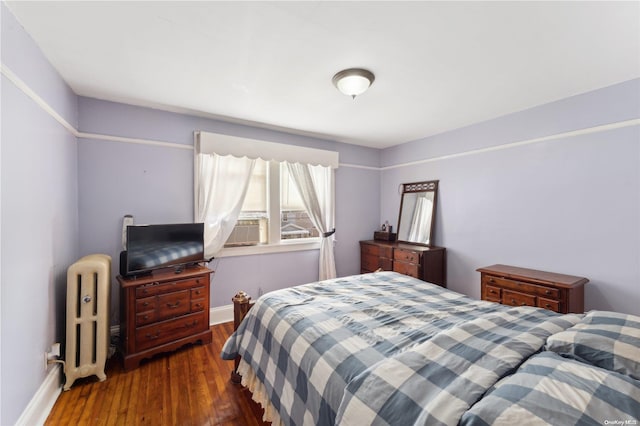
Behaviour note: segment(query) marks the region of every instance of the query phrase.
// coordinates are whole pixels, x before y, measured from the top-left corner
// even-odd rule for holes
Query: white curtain
[[[334,208],[333,204],[334,196],[333,169],[328,167],[286,162],[288,170],[295,183],[311,221],[321,234],[321,241],[319,265],[319,279],[324,280],[336,277],[335,263],[333,246],[334,222]]]
[[[409,233],[408,241],[420,242],[426,244],[430,244],[431,219],[433,208],[433,202],[424,196],[420,196],[417,198]]]
[[[197,149],[195,157],[194,169],[195,177],[195,192],[194,196],[195,208],[195,221],[204,223],[205,256],[208,258],[213,256],[222,249],[234,228],[241,210],[255,163],[255,159],[233,157],[232,155],[223,156],[198,152]]]

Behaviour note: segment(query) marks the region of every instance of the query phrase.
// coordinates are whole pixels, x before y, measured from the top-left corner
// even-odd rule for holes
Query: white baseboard
[[[62,391],[62,368],[60,364],[55,364],[50,368],[44,381],[31,400],[16,423],[15,426],[36,426],[43,425],[50,413],[58,397]]]
[[[234,317],[233,304],[222,306],[220,307],[210,308],[210,325],[214,325],[222,323],[227,322],[233,321]]]

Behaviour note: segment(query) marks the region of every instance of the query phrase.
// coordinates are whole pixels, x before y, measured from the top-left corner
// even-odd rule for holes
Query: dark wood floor
[[[220,358],[221,347],[233,330],[232,322],[211,327],[214,341],[206,345],[190,345],[172,354],[159,356],[141,363],[140,368],[127,372],[123,372],[121,360],[117,356],[108,361],[107,380],[99,383],[95,377],[78,379],[70,390],[61,394],[47,419],[46,425],[220,425],[270,425],[261,421],[263,409],[251,400],[250,392],[238,385],[233,385],[229,379],[233,361],[225,361]]]

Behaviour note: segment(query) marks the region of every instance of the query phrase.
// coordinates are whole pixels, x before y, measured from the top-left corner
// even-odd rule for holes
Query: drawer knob
[[[148,333],[147,333],[145,337],[147,337],[147,339],[152,340],[158,339],[159,335],[159,333],[155,334],[156,335],[152,335]]]
[[[551,293],[551,291],[550,290],[546,290],[545,293],[546,295],[550,295]]]
[[[493,278],[489,278],[488,281],[492,283],[494,282],[494,279]]]
[[[494,294],[497,292],[494,290],[489,290],[489,293]]]
[[[526,303],[525,302],[521,302],[521,306],[526,306]]]
[[[172,304],[173,303],[167,303],[166,306],[171,309],[177,308],[180,304],[180,301],[178,301]]]
[[[516,300],[512,298],[511,301],[512,303],[516,303]]]
[[[550,308],[551,307],[550,304],[546,303],[548,304],[545,304],[545,308]]]

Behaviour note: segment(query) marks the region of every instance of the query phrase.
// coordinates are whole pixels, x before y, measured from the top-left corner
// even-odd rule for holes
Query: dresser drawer
[[[558,300],[554,300],[541,297],[539,297],[537,301],[537,306],[546,309],[551,310],[557,312],[562,312],[561,309],[560,303]]]
[[[203,298],[206,294],[206,289],[203,287],[198,287],[196,288],[192,288],[191,291],[191,299],[196,299]]]
[[[389,271],[393,270],[393,261],[387,258],[375,257],[371,255],[364,255],[361,260],[361,269],[362,269],[368,272],[373,272],[381,268],[382,270]]]
[[[491,285],[485,284],[484,289],[484,299],[487,300],[496,302],[500,302],[501,301],[502,293],[502,289],[499,287]]]
[[[142,298],[154,295],[156,295],[199,286],[203,286],[209,281],[204,278],[196,278],[194,279],[183,280],[161,283],[153,283],[136,288],[136,298]]]
[[[393,248],[389,246],[379,246],[379,256],[382,258],[393,259]]]
[[[140,326],[144,325],[149,324],[156,321],[157,317],[157,314],[155,310],[151,310],[149,311],[148,311],[136,313],[136,326]]]
[[[379,258],[379,267],[383,269],[381,270],[388,271],[392,271],[394,262],[391,258]]]
[[[512,306],[536,306],[536,296],[524,293],[508,290],[503,290],[502,295],[502,304]]]
[[[411,250],[403,249],[399,248],[394,251],[394,261],[399,261],[403,262],[416,263],[414,264],[420,263],[420,256],[418,252]]]
[[[140,299],[136,299],[136,312],[141,312],[145,311],[154,310],[156,309],[156,297],[152,296],[153,297],[149,297]]]
[[[370,244],[361,244],[361,255],[363,256],[367,254],[372,255],[377,257],[380,253],[379,248],[379,246]]]
[[[205,305],[205,300],[203,299],[192,300],[194,299],[191,300],[191,307],[190,311],[193,313],[194,312],[202,311],[204,309]]]
[[[492,285],[525,293],[529,293],[534,295],[541,296],[552,299],[559,299],[560,293],[558,289],[519,281],[510,279],[492,276],[483,276],[483,282],[487,285]]]
[[[393,264],[393,271],[413,277],[418,278],[421,276],[421,271],[420,266],[414,263],[409,263],[405,262],[395,261]]]
[[[361,261],[361,267],[362,269],[367,271],[372,272],[378,269],[379,267],[379,258],[375,256],[368,254],[362,254]]]
[[[204,312],[181,317],[176,319],[138,328],[135,333],[136,349],[139,351],[188,336],[196,332],[206,330],[209,325],[204,323],[205,315]]]
[[[190,312],[190,294],[189,290],[181,290],[183,291],[178,291],[161,295],[157,297],[158,309],[157,307],[158,319],[165,319],[183,315]]]

